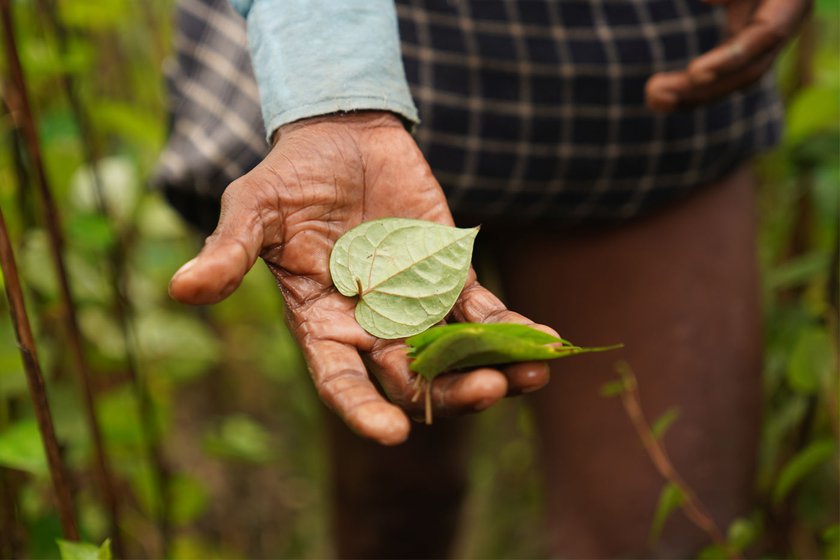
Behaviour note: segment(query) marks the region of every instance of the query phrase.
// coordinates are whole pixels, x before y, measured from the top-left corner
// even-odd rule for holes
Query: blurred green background
[[[171,527],[167,554],[174,558],[243,557],[330,558],[328,486],[319,405],[300,357],[283,324],[281,300],[269,272],[257,265],[238,292],[221,305],[199,309],[177,306],[165,293],[170,275],[197,251],[201,241],[146,184],[167,131],[162,66],[170,47],[173,0],[63,0],[56,3],[66,45],[43,10],[54,2],[12,1],[18,45],[36,115],[48,177],[62,214],[68,267],[86,354],[94,372],[96,407],[115,474],[125,546],[132,556],[160,556],[162,543],[158,529],[162,515]],[[758,508],[728,529],[731,544],[755,557],[840,558],[838,515],[837,243],[840,190],[840,1],[822,0],[798,39],[781,56],[777,76],[789,110],[783,145],[760,160],[761,256],[766,319],[765,418],[756,493]],[[14,242],[64,457],[69,466],[84,540],[97,545],[109,536],[109,523],[92,479],[92,445],[84,424],[82,399],[61,324],[59,293],[33,183],[33,172],[9,109],[4,104],[0,132],[0,201]],[[547,553],[540,527],[540,483],[536,474],[531,417],[521,404],[512,399],[480,416],[471,467],[471,485],[457,557],[541,557]],[[57,557],[60,527],[51,498],[48,472],[5,299],[0,307],[0,556]],[[150,459],[127,349],[150,396],[158,443],[167,463],[168,506],[162,509],[156,468]],[[115,275],[129,302],[126,338],[115,297]],[[65,88],[69,76],[90,128],[82,127]],[[107,217],[99,209],[91,172],[93,165],[104,187]],[[8,63],[2,57],[4,100],[8,90]]]

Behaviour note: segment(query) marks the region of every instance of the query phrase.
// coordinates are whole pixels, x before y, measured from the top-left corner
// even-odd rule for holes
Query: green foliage
[[[172,478],[173,558],[332,557],[327,530],[327,471],[320,414],[303,362],[282,322],[282,307],[271,274],[257,266],[230,300],[212,309],[186,310],[169,302],[165,289],[170,275],[201,245],[160,196],[145,189],[164,138],[166,119],[161,70],[171,36],[173,0],[57,0],[60,17],[71,33],[63,50],[32,0],[14,1],[17,33],[37,115],[47,172],[62,213],[72,285],[97,386],[97,408],[126,511],[122,524],[138,556],[154,557],[160,504],[138,419],[139,404],[127,378],[126,354],[133,349],[149,388],[154,416],[160,423]],[[802,61],[791,49],[779,70],[788,105],[784,143],[761,161],[761,254],[765,311],[765,417],[756,491],[762,507],[728,527],[727,545],[752,557],[840,558],[836,436],[838,388],[836,311],[829,300],[836,263],[840,174],[838,108],[840,35],[835,24],[840,8],[837,0],[817,0],[810,82],[802,87]],[[103,542],[109,529],[91,477],[92,446],[82,420],[83,406],[58,320],[57,289],[30,179],[18,176],[10,118],[3,120],[0,138],[0,202],[13,233],[62,447],[78,487],[81,530],[88,541]],[[545,557],[547,537],[539,522],[544,489],[538,476],[535,422],[521,400],[510,400],[478,416],[462,539],[456,557]],[[0,466],[15,482],[17,518],[24,540],[19,557],[56,558],[60,533],[43,456],[5,303],[0,301]],[[108,277],[108,252],[120,246],[133,325],[126,343],[113,304],[115,290]],[[93,138],[84,138],[61,85],[62,72],[71,74],[93,126]],[[91,172],[96,170],[104,188],[108,218],[99,215]],[[103,558],[102,547],[79,544],[79,553],[61,550],[62,557]],[[674,491],[662,492],[660,512],[675,504]],[[725,552],[709,546],[700,557],[722,558]],[[621,394],[621,381],[605,385],[606,394]],[[653,430],[662,431],[674,415],[665,413]],[[268,523],[271,529],[254,539],[251,530]],[[86,161],[85,147],[94,147],[98,162]]]
[[[357,321],[367,331],[377,337],[387,339],[402,338],[418,334],[443,319],[450,311],[464,286],[470,266],[473,244],[479,229],[459,229],[425,221],[394,218],[387,218],[364,223],[346,233],[336,242],[330,257],[330,270],[333,281],[339,292],[346,296],[359,296],[355,314]]]
[[[110,540],[106,539],[100,546],[88,543],[68,541],[59,539],[58,542],[61,560],[111,560],[112,556],[110,546]]]
[[[506,323],[485,324],[462,323],[434,327],[405,341],[410,348],[409,355],[412,359],[409,367],[429,381],[442,372],[477,366],[539,360],[547,360],[585,353],[613,349],[617,347],[593,348],[576,347],[564,340],[525,325]]]
[[[815,469],[830,459],[837,458],[838,447],[835,439],[825,438],[813,442],[797,454],[785,465],[778,478],[773,493],[774,503],[779,503],[786,498],[795,485]]]
[[[668,518],[673,513],[680,508],[685,501],[685,496],[678,486],[672,483],[667,483],[661,491],[650,529],[649,538],[649,543],[656,543]]]
[[[236,415],[223,419],[218,427],[205,435],[204,442],[204,448],[207,453],[221,457],[255,463],[262,463],[270,461],[275,455],[271,441],[271,435],[263,426],[247,416],[241,415]]]
[[[651,431],[654,437],[661,440],[667,431],[676,420],[678,420],[680,413],[679,408],[674,407],[669,409],[658,418],[651,426]]]
[[[25,419],[17,422],[0,433],[0,466],[26,471],[38,475],[44,475],[47,471],[46,456],[37,423],[34,419]]]

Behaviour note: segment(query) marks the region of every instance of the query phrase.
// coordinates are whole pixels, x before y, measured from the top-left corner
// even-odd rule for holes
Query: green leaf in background
[[[822,532],[821,539],[824,543],[823,550],[823,558],[840,558],[840,524],[836,524],[828,527]]]
[[[787,380],[792,389],[801,394],[813,394],[819,390],[824,380],[830,379],[832,372],[836,372],[835,356],[831,338],[826,330],[817,326],[808,326],[799,333],[789,360],[786,375]]]
[[[616,380],[614,381],[608,382],[602,385],[600,391],[601,396],[606,397],[613,397],[618,396],[624,393],[626,389],[623,380]]]
[[[652,433],[656,439],[661,440],[670,427],[679,417],[680,413],[679,408],[673,406],[660,416],[653,424],[651,428]]]
[[[234,415],[224,419],[220,425],[205,436],[203,443],[204,449],[207,453],[222,457],[255,463],[263,463],[271,460],[274,456],[271,440],[271,435],[267,429],[246,415]]]
[[[762,531],[762,525],[760,516],[753,516],[753,518],[736,518],[730,525],[727,532],[727,543],[732,550],[739,552],[743,551],[758,539]]]
[[[663,488],[660,494],[658,502],[651,525],[649,536],[649,541],[652,545],[657,542],[661,533],[665,523],[672,513],[682,506],[685,500],[685,497],[681,490],[674,484],[669,482]]]
[[[837,443],[831,438],[824,438],[812,442],[788,462],[778,477],[773,493],[773,501],[777,504],[781,503],[793,488],[799,482],[812,471],[837,454]]]
[[[181,526],[193,522],[206,511],[209,501],[208,492],[201,480],[186,474],[176,473],[169,481],[170,502],[171,506],[170,514],[172,523]],[[152,518],[158,518],[160,514],[160,504],[153,473],[146,464],[132,472],[131,479],[132,487],[143,510]]]
[[[98,212],[98,200],[94,172],[95,171],[103,191],[104,202],[111,218],[120,226],[124,226],[132,217],[142,193],[142,188],[135,163],[129,157],[113,156],[98,161],[94,169],[88,166],[80,166],[71,179],[71,199],[75,207],[88,213],[94,214]]]
[[[798,93],[788,109],[785,140],[789,145],[794,146],[802,142],[807,137],[836,126],[840,113],[840,90],[832,87],[814,85],[807,87]]]
[[[108,248],[114,243],[115,239],[111,221],[107,218],[99,214],[75,214],[67,221],[66,232],[67,238],[73,243],[74,247],[83,250],[102,251]]]
[[[470,265],[473,245],[478,229],[461,229],[424,221],[395,218],[387,218],[364,223],[349,231],[336,242],[330,257],[330,270],[333,282],[340,293],[348,297],[359,296],[355,314],[358,322],[368,332],[382,339],[394,339],[416,335],[443,319],[451,309],[464,286]]]
[[[41,476],[47,472],[47,465],[45,453],[37,423],[35,419],[26,419],[18,421],[0,433],[0,466],[21,470]]]
[[[110,539],[106,539],[100,547],[89,543],[68,541],[59,539],[57,541],[59,547],[61,560],[111,560],[112,556],[110,546]]]
[[[463,323],[434,327],[423,333],[405,340],[410,348],[409,356],[414,358],[409,367],[428,381],[443,372],[461,368],[535,360],[548,360],[583,353],[613,349],[618,347],[584,348],[571,345],[566,341],[525,325],[506,323],[481,324],[477,323]]]
[[[715,545],[709,545],[702,549],[697,556],[697,560],[728,560],[731,556],[722,547]]]

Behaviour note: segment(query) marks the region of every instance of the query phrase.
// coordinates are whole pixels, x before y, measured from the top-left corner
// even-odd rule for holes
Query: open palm
[[[411,428],[406,413],[419,417],[420,406],[411,402],[414,374],[409,371],[404,342],[379,339],[365,332],[354,319],[355,300],[340,295],[332,285],[328,267],[331,248],[341,235],[362,222],[385,217],[413,218],[453,225],[446,199],[415,143],[397,118],[388,113],[368,112],[353,115],[336,115],[303,121],[281,128],[274,148],[258,167],[228,187],[223,196],[220,222],[199,255],[176,272],[169,289],[174,299],[195,304],[215,303],[233,293],[258,257],[262,257],[277,279],[285,300],[288,324],[303,351],[319,395],[356,432],[385,444],[397,444],[406,438]],[[436,414],[456,414],[483,409],[508,394],[538,389],[549,380],[545,363],[522,363],[500,371],[483,367],[466,374],[442,376],[433,383],[432,396]],[[532,323],[510,310],[478,283],[472,271],[451,315],[455,321]],[[390,402],[376,389],[375,381],[384,392]]]

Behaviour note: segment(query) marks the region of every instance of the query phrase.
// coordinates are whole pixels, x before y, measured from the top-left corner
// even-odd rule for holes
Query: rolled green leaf
[[[440,373],[464,368],[517,362],[554,359],[583,353],[610,350],[621,346],[587,348],[575,346],[565,340],[548,334],[529,326],[510,323],[462,323],[434,327],[423,333],[408,339],[409,355],[413,359],[409,367],[429,382]]]

